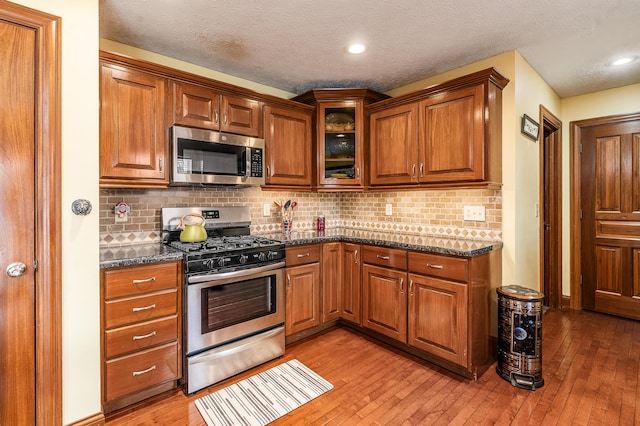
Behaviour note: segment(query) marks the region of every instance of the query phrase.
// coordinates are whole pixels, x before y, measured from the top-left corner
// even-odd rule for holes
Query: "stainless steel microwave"
[[[264,166],[264,139],[223,133],[216,131],[183,127],[174,125],[171,130],[172,135],[171,152],[172,160],[171,183],[178,185],[190,184],[217,185],[265,185]]]

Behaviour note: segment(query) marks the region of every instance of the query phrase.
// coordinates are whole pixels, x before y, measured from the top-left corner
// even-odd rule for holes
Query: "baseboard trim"
[[[101,412],[96,414],[95,414],[77,421],[69,424],[68,426],[105,426],[105,415]]]

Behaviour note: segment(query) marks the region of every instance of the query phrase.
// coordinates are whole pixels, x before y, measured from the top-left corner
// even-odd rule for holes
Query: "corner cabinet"
[[[181,324],[181,309],[180,262],[165,262],[153,264],[101,270],[102,329],[103,393],[104,412],[111,412],[178,386],[177,381],[182,377]]]
[[[302,105],[303,108],[269,105],[265,105],[264,109],[265,167],[265,189],[290,189],[311,191],[312,187],[312,140],[311,133],[312,109]]]
[[[370,184],[372,188],[407,186],[434,187],[481,187],[501,184],[502,90],[509,81],[496,70],[490,68],[419,91],[374,104],[370,109]]]
[[[175,124],[197,127],[254,137],[261,137],[263,132],[262,119],[262,103],[256,100],[221,93],[212,88],[183,82],[173,82],[173,101],[174,111],[173,120]]]
[[[163,187],[168,185],[168,130],[165,103],[168,91],[168,80],[155,74],[113,63],[101,61],[100,150],[100,185],[104,187]]]
[[[330,190],[363,190],[366,180],[366,146],[368,139],[368,121],[365,112],[365,107],[371,103],[389,98],[388,96],[368,89],[315,89],[298,96],[293,100],[316,106],[315,142],[316,146],[315,154],[316,160],[316,186],[319,191]]]

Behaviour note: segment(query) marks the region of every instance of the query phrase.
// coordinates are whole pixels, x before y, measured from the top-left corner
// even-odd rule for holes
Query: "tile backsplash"
[[[197,187],[177,187],[165,189],[100,189],[100,247],[109,247],[145,243],[160,242],[161,236],[160,208],[165,207],[227,205],[231,206],[246,205],[250,207],[252,223],[251,234],[267,234],[281,230],[280,214],[273,202],[280,199],[297,201],[293,227],[295,231],[315,230],[315,220],[318,215],[325,215],[327,229],[342,227],[357,229],[440,237],[454,237],[487,241],[501,241],[502,203],[501,190],[489,189],[468,189],[351,193],[318,193],[271,191],[263,191],[258,187],[241,188],[237,187],[203,188]],[[486,222],[465,221],[463,214],[463,206],[485,206]],[[116,223],[114,208],[120,201],[126,203],[132,208],[127,221]],[[267,218],[263,216],[263,204],[270,205],[270,214]],[[385,206],[391,204],[392,214],[386,215]]]

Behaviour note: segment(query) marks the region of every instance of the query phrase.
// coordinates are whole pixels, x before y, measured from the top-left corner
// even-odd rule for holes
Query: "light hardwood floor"
[[[197,398],[295,357],[333,384],[335,388],[271,424],[276,425],[452,425],[476,424],[529,425],[640,425],[639,377],[640,349],[640,322],[583,311],[562,311],[551,309],[543,315],[543,370],[544,386],[534,391],[515,388],[496,374],[494,365],[476,382],[464,379],[443,369],[345,328],[338,328],[288,348],[284,357],[188,397],[178,391],[163,395],[134,409],[109,416],[106,425],[206,425],[192,402]]]

